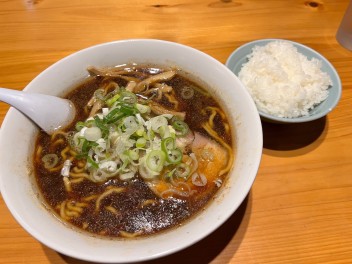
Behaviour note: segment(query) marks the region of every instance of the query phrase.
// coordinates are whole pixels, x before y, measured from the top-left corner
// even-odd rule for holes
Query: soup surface
[[[87,80],[66,96],[74,103],[78,113],[75,120],[71,126],[50,136],[41,131],[38,136],[34,156],[34,169],[38,186],[47,203],[63,221],[94,234],[112,237],[133,237],[151,234],[179,225],[204,208],[221,186],[233,163],[233,154],[230,128],[226,115],[214,98],[204,89],[186,77],[187,75],[176,69],[170,69],[147,65],[125,65],[111,68],[87,68],[90,75]]]

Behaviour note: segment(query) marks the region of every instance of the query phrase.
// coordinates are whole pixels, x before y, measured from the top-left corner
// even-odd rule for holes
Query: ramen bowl
[[[37,76],[25,89],[26,91],[63,96],[88,76],[86,69],[90,66],[113,66],[131,62],[176,66],[189,73],[204,82],[227,114],[232,130],[232,135],[235,146],[233,150],[235,161],[227,179],[219,190],[215,198],[205,209],[181,226],[152,236],[133,239],[106,239],[88,234],[60,221],[45,205],[40,195],[34,179],[32,157],[38,128],[22,114],[11,108],[5,118],[0,131],[0,186],[3,197],[10,211],[21,226],[40,242],[58,252],[71,257],[89,261],[107,263],[123,263],[143,261],[167,255],[183,249],[195,243],[211,233],[227,220],[235,212],[247,195],[255,179],[260,162],[262,151],[262,130],[259,116],[254,103],[246,90],[233,73],[217,60],[195,49],[175,43],[157,40],[140,40],[136,39],[106,43],[79,51],[57,62]]]

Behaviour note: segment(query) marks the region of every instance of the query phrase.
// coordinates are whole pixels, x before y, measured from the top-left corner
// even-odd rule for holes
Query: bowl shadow
[[[157,264],[166,263],[170,264],[187,263],[192,263],[203,264],[209,263],[224,251],[228,248],[232,254],[223,254],[221,262],[226,263],[230,262],[231,257],[235,254],[242,241],[247,229],[249,221],[251,209],[251,196],[250,192],[235,213],[223,224],[219,228],[209,235],[195,244],[185,249],[167,256],[152,260],[137,263],[146,264]],[[58,253],[51,249],[43,245],[42,246],[45,253],[50,263],[85,264],[94,263],[77,259]]]
[[[286,124],[272,123],[262,120],[263,136],[263,143],[264,153],[269,154],[274,154],[275,152],[266,151],[266,150],[283,151],[289,151],[296,150],[300,149],[300,154],[304,154],[301,152],[308,152],[317,147],[321,143],[327,132],[328,125],[328,121],[326,117],[321,118],[313,121],[301,123],[290,123]],[[306,146],[310,146],[309,148]]]

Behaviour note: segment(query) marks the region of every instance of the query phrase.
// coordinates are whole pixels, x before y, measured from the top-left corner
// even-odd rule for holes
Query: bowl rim
[[[124,263],[139,261],[144,261],[154,259],[174,253],[192,245],[200,240],[204,238],[222,225],[238,208],[248,194],[253,184],[257,174],[262,156],[263,136],[259,115],[256,117],[253,111],[255,121],[255,127],[259,128],[257,140],[258,144],[254,153],[255,155],[252,164],[252,174],[249,181],[247,181],[241,193],[241,199],[232,204],[230,209],[231,213],[227,213],[216,226],[213,226],[189,242],[174,248],[170,248],[169,250],[143,258],[139,258],[136,255],[133,259],[119,260],[107,258],[102,259],[97,256],[95,259],[79,256],[71,252],[64,251],[64,247],[57,245],[48,238],[44,237],[24,221],[17,208],[11,203],[9,194],[5,191],[1,192],[5,203],[16,220],[26,231],[43,244],[65,255],[84,260],[108,263],[116,263],[120,261]],[[45,75],[62,62],[70,59],[73,57],[86,52],[92,49],[101,48],[107,45],[115,45],[121,43],[131,43],[135,42],[150,43],[156,42],[170,45],[174,45],[197,53],[214,63],[224,71],[232,75],[231,71],[221,63],[211,56],[192,47],[177,43],[168,41],[151,39],[128,39],[126,40],[120,40],[102,43],[77,51],[59,60],[44,70],[38,75],[26,86],[25,90],[30,90],[32,84],[41,76]],[[13,115],[17,113],[15,109],[11,109],[6,115],[3,124],[4,128],[0,128],[0,145],[3,145],[5,128],[8,127]],[[252,110],[256,110],[254,103],[246,89],[243,86],[243,92],[248,93],[249,105]],[[4,190],[4,179],[7,175],[1,175],[0,180],[0,190]],[[243,85],[239,81],[239,85]],[[1,174],[3,174],[1,169]]]
[[[288,118],[275,116],[264,112],[257,108],[258,112],[263,120],[270,122],[281,123],[301,123],[313,121],[323,117],[330,113],[338,104],[341,98],[342,94],[342,85],[340,77],[336,69],[328,59],[320,53],[312,48],[308,46],[298,42],[287,39],[273,38],[265,38],[251,41],[243,44],[236,48],[230,55],[227,59],[225,65],[238,77],[233,71],[230,67],[232,62],[240,51],[250,48],[250,51],[246,55],[250,53],[253,47],[257,45],[262,46],[270,42],[275,41],[283,41],[288,42],[299,48],[304,49],[312,53],[314,57],[322,61],[327,65],[331,72],[331,75],[329,72],[328,74],[335,77],[337,82],[334,86],[336,91],[336,95],[333,99],[329,107],[324,108],[324,110],[319,113],[312,115],[298,117],[292,118]]]

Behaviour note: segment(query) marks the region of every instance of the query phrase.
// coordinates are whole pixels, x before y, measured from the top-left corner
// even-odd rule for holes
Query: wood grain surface
[[[202,241],[180,252],[148,263],[352,263],[352,62],[352,52],[345,49],[336,42],[335,35],[349,0],[316,0],[312,1],[296,0],[147,0],[141,1],[127,0],[22,0],[0,0],[0,86],[16,89],[22,89],[43,70],[58,60],[76,51],[98,43],[129,38],[153,38],[173,41],[194,47],[212,56],[223,63],[235,48],[249,41],[264,38],[281,38],[296,41],[309,46],[322,54],[336,67],[343,84],[343,93],[339,105],[326,117],[313,122],[296,125],[279,125],[263,123],[264,143],[263,156],[256,180],[246,200],[226,223]],[[73,264],[85,262],[64,256],[41,244],[28,234],[14,219],[0,197],[0,263],[64,263]],[[0,124],[9,107],[0,101]]]

